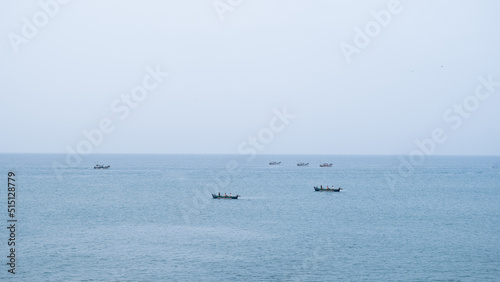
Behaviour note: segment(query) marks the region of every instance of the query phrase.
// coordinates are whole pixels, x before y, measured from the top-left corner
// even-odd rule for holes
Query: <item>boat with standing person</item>
[[[338,188],[334,188],[332,185],[332,188],[329,188],[328,186],[325,188],[324,189],[322,185],[319,187],[314,186],[316,187],[314,187],[315,191],[318,191],[323,192],[321,191],[330,192],[340,192],[340,190],[344,190],[340,187]]]
[[[110,165],[104,165],[96,164],[94,167],[94,169],[109,169],[110,167]]]
[[[222,196],[220,192],[217,194],[212,194],[213,199],[238,199],[239,195],[237,195],[233,196],[230,192],[230,195],[227,195],[226,193],[223,195]]]

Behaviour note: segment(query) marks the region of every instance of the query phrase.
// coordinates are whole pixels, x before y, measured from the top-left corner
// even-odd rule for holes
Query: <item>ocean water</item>
[[[0,154],[0,172],[3,183],[0,219],[7,227],[7,172],[16,172],[16,275],[7,272],[8,230],[2,227],[0,233],[1,280],[30,281],[338,281],[342,280],[399,281],[405,280],[472,281],[500,281],[500,157],[427,157],[425,163],[405,168],[397,156],[327,156],[261,155],[249,161],[247,156],[231,155],[92,155],[84,158],[77,166],[54,171],[54,162],[65,164],[65,155]],[[340,193],[314,192],[313,185],[343,187]],[[240,194],[239,200],[214,200],[209,193]],[[93,170],[95,162],[112,165],[109,170]],[[332,162],[334,167],[319,168],[321,162]],[[268,166],[269,161],[282,161],[280,166]],[[297,162],[310,162],[308,167],[296,167]]]

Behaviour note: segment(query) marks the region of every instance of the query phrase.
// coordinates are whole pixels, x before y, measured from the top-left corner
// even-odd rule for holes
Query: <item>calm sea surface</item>
[[[500,157],[427,157],[425,163],[399,172],[400,159],[395,156],[325,156],[261,155],[248,162],[246,156],[230,155],[92,155],[84,158],[78,166],[54,171],[53,162],[65,163],[65,155],[0,154],[0,171],[2,182],[0,221],[7,227],[7,173],[14,170],[17,185],[16,200],[16,275],[7,272],[8,231],[4,226],[0,232],[0,280],[35,281],[317,281],[354,280],[397,281],[401,280],[500,281]],[[241,194],[239,200],[214,200],[209,193]],[[314,192],[315,185],[342,187],[341,193]],[[96,162],[112,165],[109,170],[93,170]],[[321,162],[332,162],[334,167],[319,168]],[[282,161],[280,166],[268,166],[269,161]],[[308,167],[296,167],[297,162],[310,162]],[[386,176],[396,180],[392,188]]]

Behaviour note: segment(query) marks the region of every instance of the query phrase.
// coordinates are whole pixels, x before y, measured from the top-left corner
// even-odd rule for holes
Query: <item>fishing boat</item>
[[[213,199],[238,199],[239,195],[233,196],[231,194],[229,195],[221,195],[220,193],[218,194],[212,194]]]
[[[340,190],[344,190],[341,187],[337,188],[332,188],[334,187],[330,188],[323,188],[322,186],[320,187],[314,187],[315,191],[318,191],[323,192],[321,191],[329,192],[340,192]]]
[[[308,166],[309,164],[310,163],[306,163],[300,162],[302,163],[298,163],[297,166]]]
[[[94,167],[94,169],[106,169],[110,168],[110,165],[102,165],[96,164]]]
[[[333,164],[331,163],[324,163],[319,165],[321,166],[319,167],[332,167]]]
[[[280,162],[273,161],[268,164],[270,165],[279,165],[282,163]]]

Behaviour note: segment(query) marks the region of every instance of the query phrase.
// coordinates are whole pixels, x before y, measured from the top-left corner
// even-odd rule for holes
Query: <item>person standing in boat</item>
[[[220,191],[218,194],[219,198],[220,196]]]

